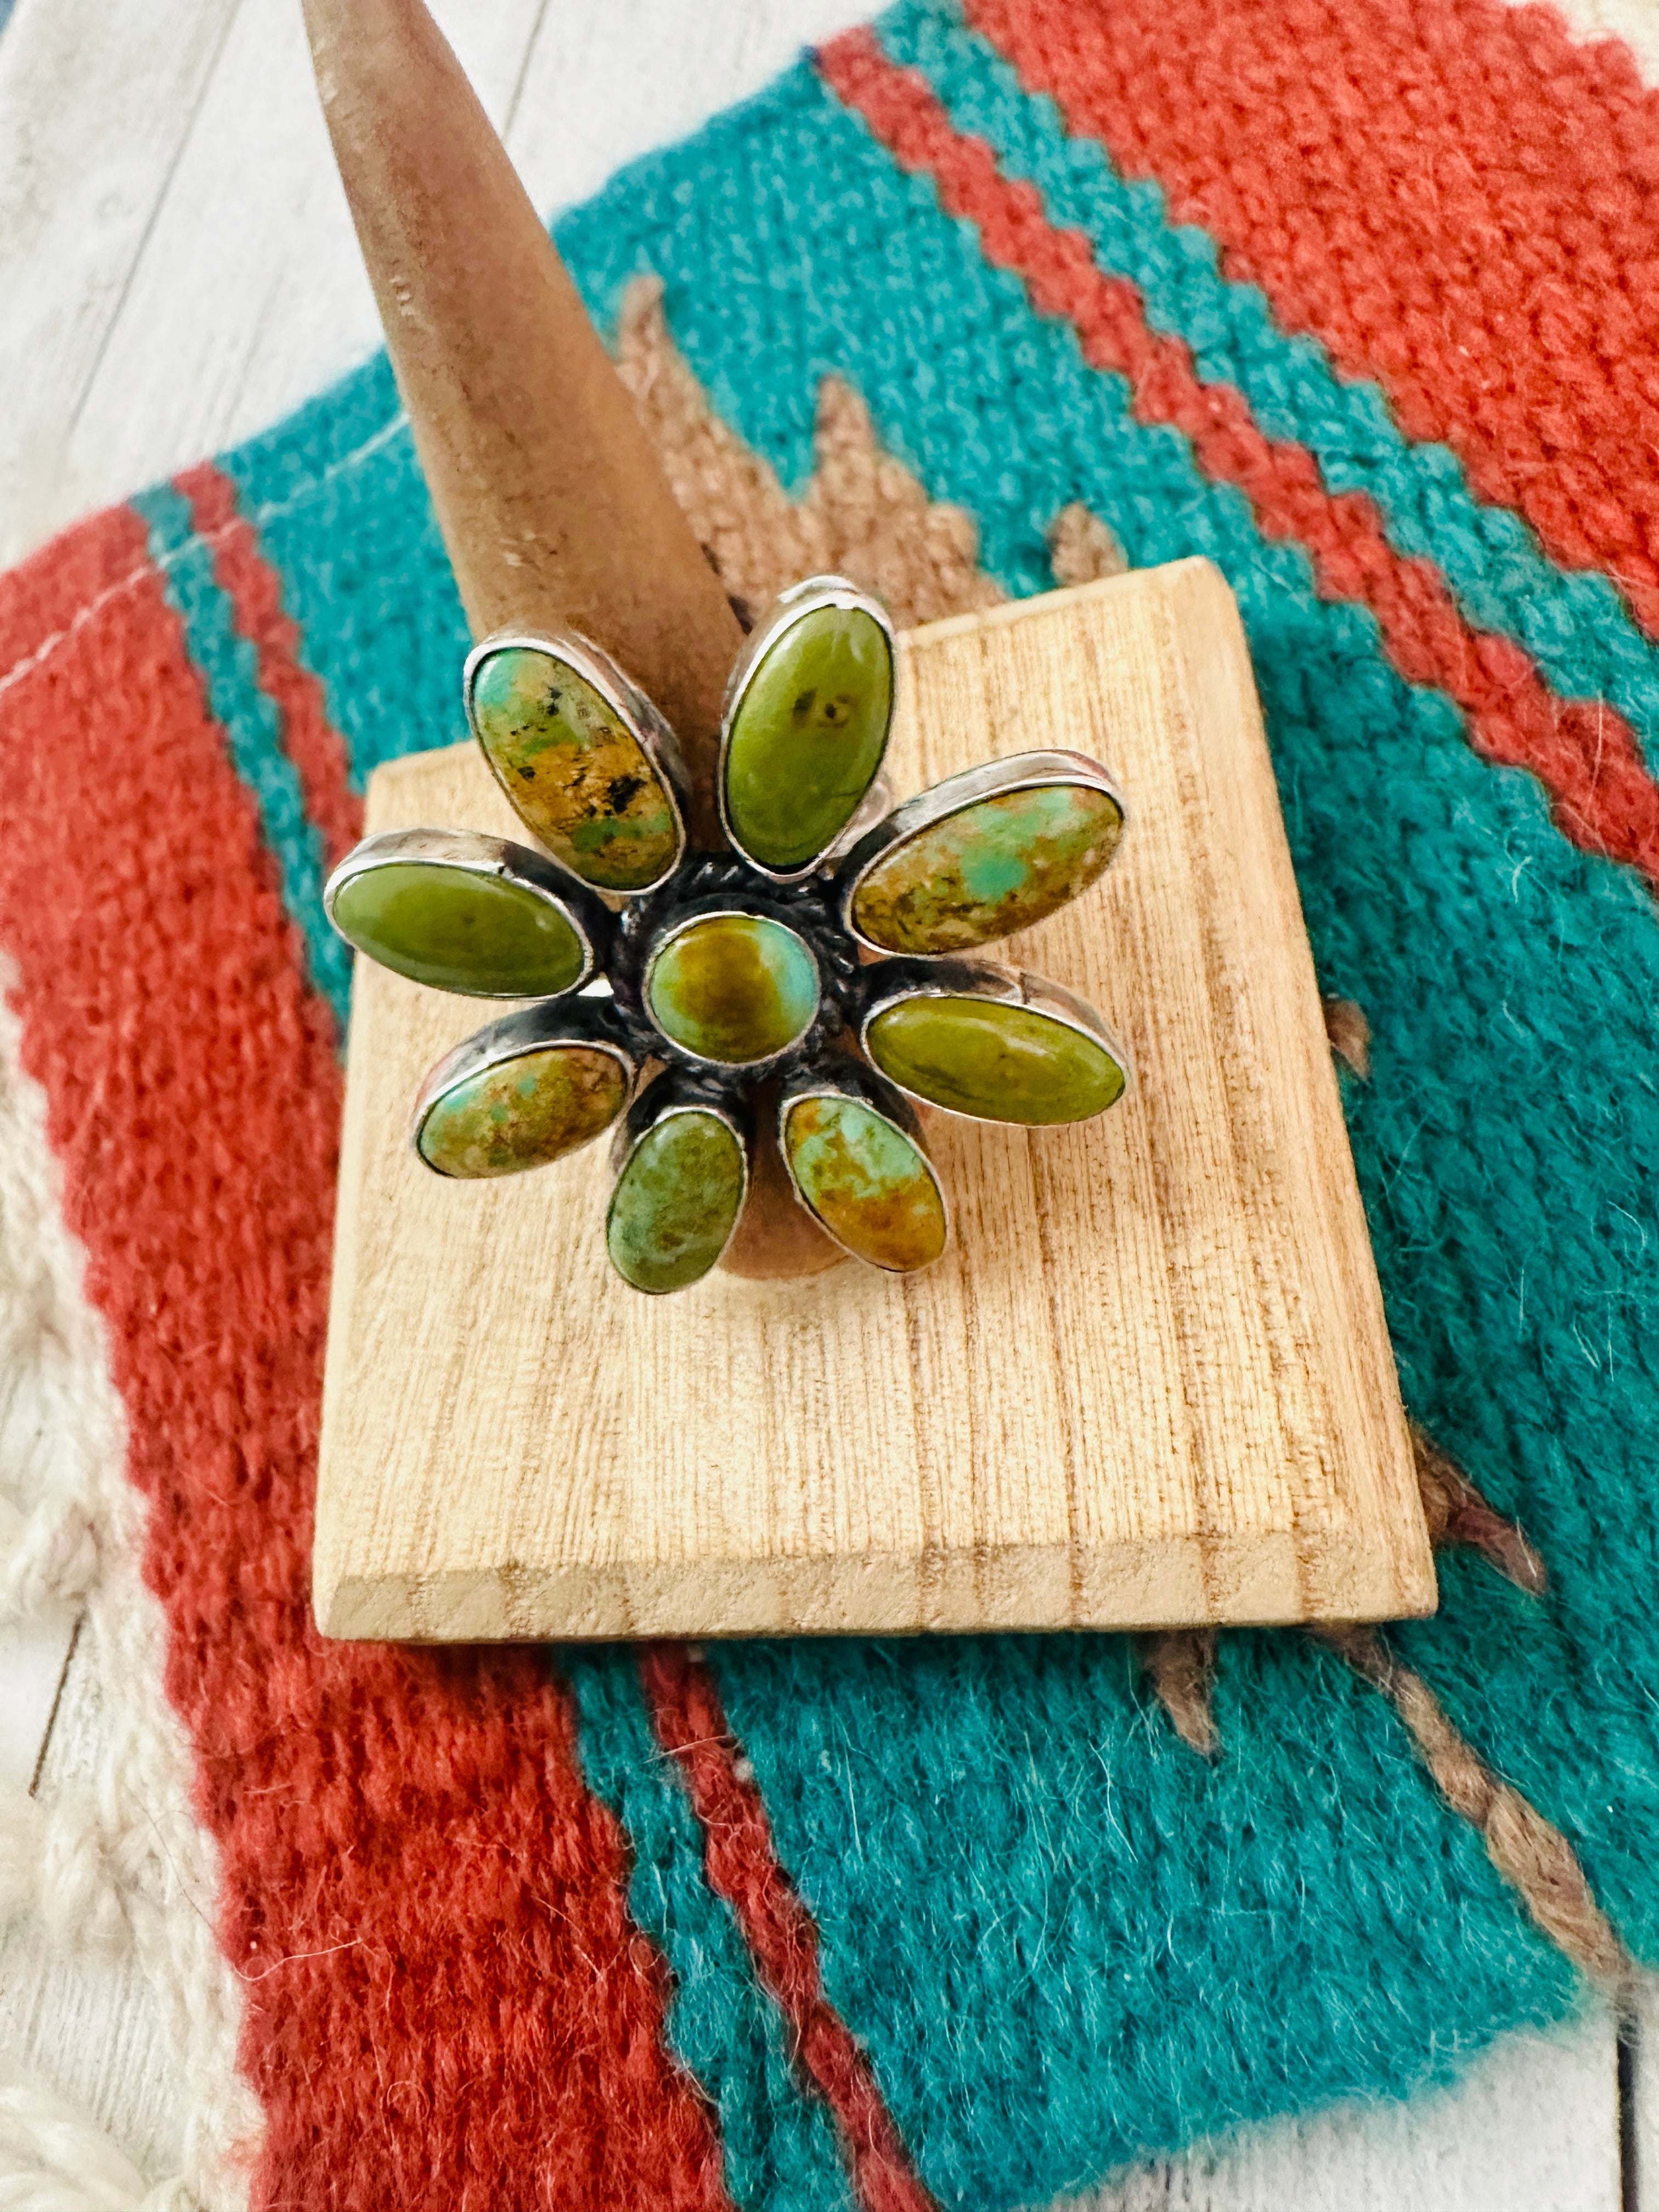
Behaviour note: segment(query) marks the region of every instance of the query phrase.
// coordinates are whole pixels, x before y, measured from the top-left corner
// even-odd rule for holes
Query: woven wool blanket
[[[3,1416],[40,1498],[12,1543],[10,1593],[84,1595],[118,1731],[100,1812],[123,1908],[171,2002],[192,2100],[190,2186],[204,2204],[441,2211],[735,2206],[747,2212],[1035,2205],[1236,2122],[1444,2081],[1504,2030],[1555,2020],[1659,1956],[1655,1044],[1659,1043],[1659,105],[1627,47],[1498,0],[920,0],[815,54],[689,143],[627,171],[556,234],[726,587],[750,605],[813,568],[848,569],[911,623],[1132,565],[1204,554],[1228,576],[1247,626],[1400,1367],[1441,1559],[1437,1616],[1374,1632],[749,1643],[715,1649],[428,1650],[327,1644],[310,1623],[307,1565],[349,962],[319,904],[377,762],[459,738],[464,623],[389,371],[379,359],[274,431],[73,530],[0,584],[0,945],[11,965],[4,1260],[34,1378]]]

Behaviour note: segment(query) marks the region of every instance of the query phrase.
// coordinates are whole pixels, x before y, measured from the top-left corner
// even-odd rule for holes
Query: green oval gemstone
[[[567,915],[550,900],[521,884],[439,862],[407,861],[368,868],[340,887],[333,908],[333,923],[354,946],[396,972],[434,988],[477,995],[526,998],[552,996],[577,982],[584,967],[584,942]]]
[[[1036,1008],[965,994],[904,999],[878,1013],[868,1026],[867,1044],[872,1060],[900,1087],[951,1110],[977,1118],[1036,1126],[1071,1122],[1091,1117],[1114,1103],[1125,1089],[1125,1072],[1102,1043]]]
[[[1013,933],[1047,918],[1097,880],[1111,859],[1122,830],[1122,811],[1110,795],[1085,785],[1057,783],[1001,794],[979,802],[895,842],[870,868],[854,895],[853,926],[867,941],[890,951],[927,955],[967,949]]]
[[[471,716],[481,744],[517,812],[544,845],[582,879],[602,890],[620,893],[641,890],[658,881],[678,859],[681,837],[667,785],[631,731],[589,683],[555,655],[530,647],[504,647],[489,655],[474,672]]]
[[[647,989],[648,1012],[665,1037],[708,1061],[738,1065],[766,1060],[787,1048],[808,1029],[818,1009],[819,987],[817,963],[805,943],[791,929],[764,916],[734,914],[708,915],[690,922],[666,942],[651,963]]]
[[[562,1044],[538,1048],[486,1069],[454,1085],[428,1109],[417,1132],[417,1148],[428,1166],[447,1176],[469,1178],[505,1176],[548,1164],[591,1140],[612,1121],[625,1103],[627,1085],[623,1067],[613,1055],[588,1046]]]
[[[924,1153],[905,1133],[864,1103],[849,1097],[811,1096],[793,1101],[785,1112],[784,1144],[792,1175],[802,1199],[836,1241],[872,1265],[895,1272],[908,1272],[927,1266],[942,1254],[948,1237],[943,1201]]]
[[[834,842],[857,809],[882,763],[892,709],[893,675],[890,647],[880,623],[861,610],[825,607],[801,617],[765,653],[748,684],[728,733],[724,765],[726,815],[732,834],[744,852],[767,867],[783,872],[806,866]]]
[[[607,1249],[617,1271],[635,1288],[654,1294],[671,1292],[695,1284],[715,1264],[731,1236],[744,1199],[745,1171],[741,1143],[727,1123],[714,1113],[688,1108],[663,1116],[634,1146],[617,1179],[606,1218]]]

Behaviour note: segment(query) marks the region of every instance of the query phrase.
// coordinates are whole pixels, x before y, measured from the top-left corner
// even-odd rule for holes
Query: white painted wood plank
[[[326,137],[296,1],[244,0],[131,283],[105,366],[65,453],[73,496],[95,502],[111,484],[130,489],[264,426],[379,344],[380,326]],[[499,121],[518,82],[536,18],[538,0],[437,0],[434,11],[491,114]]]
[[[0,492],[0,558],[13,559],[70,520],[263,428],[375,348],[380,331],[319,113],[296,7],[271,0],[212,0],[224,15],[222,49],[184,136],[105,336],[96,372],[72,409],[50,373],[12,379],[20,404],[0,435],[0,488],[10,454],[17,488]],[[696,128],[712,113],[759,88],[804,46],[878,11],[874,0],[617,0],[586,12],[552,0],[439,0],[434,10],[508,142],[538,205],[548,211],[592,192],[620,161]],[[97,16],[103,44],[146,42],[148,26],[118,34],[99,0],[54,0],[68,17]],[[13,264],[0,235],[0,322],[9,314]],[[114,108],[99,126],[118,135],[124,120]],[[72,254],[52,280],[61,290]]]
[[[112,9],[100,0],[21,0],[0,43],[0,557],[9,558],[68,512],[53,479],[105,349],[145,236],[207,82],[230,16],[227,0],[145,0],[143,9]]]
[[[1615,2041],[1612,2016],[1600,2009],[1555,2033],[1512,2035],[1483,2055],[1456,2088],[1395,2106],[1347,2106],[1240,2135],[1211,2149],[1146,2170],[1070,2204],[1066,2212],[1621,2212]]]
[[[380,330],[324,129],[296,0],[211,0],[222,32],[210,77],[186,117],[176,161],[162,179],[83,402],[68,412],[48,384],[27,386],[27,421],[9,434],[36,459],[20,507],[7,514],[2,550],[13,554],[76,514],[121,495],[262,426],[375,347]],[[435,11],[493,115],[503,115],[526,57],[539,0],[438,0]],[[114,16],[101,0],[52,0],[108,45],[144,48],[152,34],[143,9]],[[5,301],[12,273],[0,260],[0,301]]]
[[[176,2057],[160,2005],[130,1949],[106,1950],[81,1941],[66,1946],[32,1917],[18,1917],[0,1934],[0,2067],[42,2083],[106,2130],[140,2169],[155,2179],[177,2173],[182,2162],[186,2114]],[[40,1801],[47,1807],[64,1786],[94,1784],[106,1742],[94,1648],[89,1637],[81,1638],[70,1666],[40,1776]]]
[[[1628,2212],[1659,2212],[1659,1975],[1647,1975],[1642,1981],[1634,2008],[1632,2038],[1633,2062],[1626,2126]]]
[[[624,162],[690,134],[716,112],[759,90],[807,47],[878,14],[890,0],[608,0],[605,7],[579,8],[567,0],[544,0],[541,24],[505,131],[508,150],[538,207],[550,212],[589,197]]]

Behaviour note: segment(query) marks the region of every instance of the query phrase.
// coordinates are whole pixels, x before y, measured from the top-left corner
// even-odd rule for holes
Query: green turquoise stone
[[[741,1065],[766,1060],[786,1049],[809,1028],[818,1009],[819,983],[816,961],[806,945],[793,930],[767,917],[743,914],[719,914],[695,920],[669,939],[653,958],[647,975],[647,999],[650,1016],[664,1036],[691,1054],[721,1064]]]
[[[896,842],[869,868],[854,895],[851,920],[865,940],[888,951],[927,955],[959,951],[1005,937],[1042,921],[1097,881],[1114,855],[1122,828],[1122,811],[1110,795],[1085,785],[1054,783],[988,798]]]
[[[632,1149],[614,1187],[606,1222],[607,1249],[612,1263],[624,1279],[639,1291],[659,1295],[683,1289],[699,1280],[717,1261],[736,1225],[745,1193],[745,1164],[741,1143],[727,1123],[714,1113],[687,1108],[667,1114],[646,1132]]]
[[[549,1164],[588,1142],[611,1124],[625,1103],[628,1082],[617,1058],[589,1046],[569,1044],[541,1048],[484,1070],[455,1085],[429,1106],[416,1133],[417,1147],[426,1164],[446,1176],[467,1178],[501,1176]]]
[[[943,1200],[924,1152],[905,1133],[869,1106],[850,1097],[811,1096],[793,1101],[785,1111],[783,1140],[790,1173],[801,1198],[833,1237],[858,1257],[883,1269],[905,1273],[925,1267],[941,1255],[948,1237]]]
[[[459,994],[526,999],[554,995],[572,988],[583,973],[586,946],[570,920],[553,901],[521,884],[439,862],[401,861],[367,869],[341,885],[333,906],[334,924],[353,945],[387,968],[422,984]]]
[[[909,997],[880,1012],[869,1024],[866,1039],[870,1057],[901,1088],[950,1110],[976,1118],[1036,1126],[1078,1121],[1100,1113],[1116,1101],[1125,1087],[1125,1072],[1102,1043],[1037,1008],[966,994]]]
[[[678,859],[682,838],[668,787],[633,732],[592,686],[565,663],[540,648],[508,646],[490,653],[475,671],[470,703],[475,731],[496,776],[521,818],[548,850],[585,881],[603,890],[623,893],[642,890],[657,882]]]
[[[726,817],[742,849],[765,867],[784,873],[812,863],[836,840],[853,816],[882,763],[892,709],[893,673],[890,643],[880,624],[862,610],[823,607],[800,618],[764,653],[745,689],[728,732],[724,763]]]

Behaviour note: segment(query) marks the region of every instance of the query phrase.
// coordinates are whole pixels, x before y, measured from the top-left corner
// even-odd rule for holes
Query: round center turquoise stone
[[[811,1026],[819,1005],[819,972],[811,949],[795,932],[768,916],[720,913],[692,921],[667,939],[653,957],[647,976],[646,1000],[651,1019],[667,1040],[696,1058],[732,1066],[766,1060],[787,1049]]]

